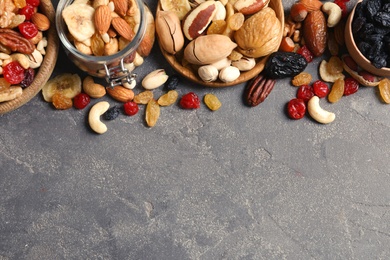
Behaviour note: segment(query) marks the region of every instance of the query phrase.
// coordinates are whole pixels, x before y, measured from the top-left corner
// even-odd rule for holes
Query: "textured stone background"
[[[107,123],[109,130],[103,135],[97,135],[90,131],[86,119],[88,109],[78,110],[56,111],[38,95],[23,107],[0,117],[0,260],[14,259],[390,259],[390,188],[389,152],[390,128],[389,107],[379,101],[376,89],[362,87],[359,92],[335,104],[321,103],[323,107],[336,113],[336,121],[328,125],[321,125],[306,117],[299,121],[289,120],[285,113],[285,105],[295,94],[296,89],[290,86],[288,80],[280,80],[265,102],[254,108],[244,106],[241,99],[244,85],[220,89],[204,88],[184,80],[178,90],[182,94],[192,90],[202,97],[207,93],[216,94],[224,104],[220,110],[211,113],[203,104],[199,110],[185,111],[176,105],[163,108],[160,119],[154,128],[145,127],[143,107],[135,117],[120,115],[118,119]],[[165,68],[170,75],[174,73],[155,46],[153,52],[137,72],[140,78],[156,68]],[[61,49],[59,62],[55,72],[79,72],[65,57]],[[315,74],[320,59],[316,59],[306,70]],[[154,13],[156,6],[155,1],[146,1]],[[284,1],[286,10],[294,1]],[[107,97],[111,105],[118,104]],[[156,96],[163,92],[156,89]]]

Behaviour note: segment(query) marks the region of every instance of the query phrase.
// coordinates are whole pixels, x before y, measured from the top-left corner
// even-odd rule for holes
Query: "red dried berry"
[[[124,111],[126,115],[132,116],[138,113],[139,109],[138,104],[132,101],[131,101],[124,103]]]
[[[368,72],[363,70],[364,71],[359,71],[358,74],[364,78],[366,80],[370,82],[375,82],[377,81],[377,77],[374,75]]]
[[[190,92],[182,96],[179,103],[182,108],[187,109],[196,109],[200,107],[200,100],[198,96],[194,93],[192,92]]]
[[[357,92],[359,88],[359,82],[353,78],[351,77],[349,77],[344,80],[344,96],[347,96],[353,94]]]
[[[84,93],[79,93],[74,97],[73,102],[74,107],[76,107],[78,109],[82,109],[86,107],[90,102],[90,98],[88,94]]]
[[[18,28],[20,32],[26,39],[30,39],[34,37],[38,34],[38,30],[37,26],[34,23],[27,21],[18,25]]]
[[[297,97],[298,99],[302,99],[306,102],[315,95],[314,94],[312,86],[308,85],[303,85],[299,87],[297,91]]]
[[[314,94],[320,98],[322,98],[326,97],[329,93],[330,90],[328,86],[324,81],[318,80],[312,84]]]
[[[26,3],[31,5],[35,7],[38,7],[40,3],[40,0],[26,0]]]
[[[307,47],[308,46],[304,45],[300,47],[297,51],[297,53],[303,55],[306,60],[309,63],[313,60],[314,56],[311,52]]]
[[[17,61],[12,61],[3,67],[3,76],[9,83],[14,84],[18,84],[23,80],[25,76],[24,69]]]
[[[336,4],[341,8],[342,12],[342,17],[346,17],[348,14],[346,3],[350,1],[340,0],[335,0],[334,3]]]
[[[352,70],[356,72],[357,70],[358,72],[358,65],[353,59],[351,56],[348,55],[343,57],[343,62]]]
[[[295,99],[290,100],[287,105],[287,111],[290,118],[297,120],[303,118],[306,112],[306,105],[304,100],[302,99],[295,98]]]
[[[20,9],[19,9],[18,13],[22,15],[25,15],[25,20],[28,21],[30,20],[32,15],[36,12],[35,9],[35,7],[29,4],[26,5],[26,6]]]
[[[31,68],[29,68],[24,71],[24,78],[20,83],[21,87],[24,88],[25,88],[31,85],[35,77],[35,70]]]

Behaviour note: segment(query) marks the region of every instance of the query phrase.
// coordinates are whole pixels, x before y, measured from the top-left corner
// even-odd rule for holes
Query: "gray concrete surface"
[[[389,106],[381,103],[375,88],[362,87],[357,93],[334,104],[321,101],[323,107],[336,113],[336,120],[330,125],[321,125],[307,117],[298,121],[290,120],[285,113],[285,105],[295,94],[296,89],[287,80],[280,80],[266,101],[257,107],[249,108],[241,103],[244,84],[233,87],[218,89],[205,88],[183,80],[179,89],[180,95],[193,90],[201,97],[208,92],[217,95],[223,104],[220,110],[212,112],[203,105],[199,110],[185,111],[176,105],[163,108],[157,125],[152,128],[145,127],[143,107],[135,117],[128,117],[122,114],[115,120],[107,123],[109,130],[103,135],[96,135],[89,129],[86,118],[88,109],[56,111],[38,95],[23,107],[0,117],[0,259],[273,259],[390,259],[390,180],[389,157],[390,123]],[[174,74],[156,46],[144,65],[136,71],[141,78],[153,69],[165,68],[169,74]],[[77,71],[61,51],[56,73]],[[316,59],[306,70],[315,74],[320,59]],[[157,4],[153,1],[146,1],[154,11]],[[284,1],[286,8],[294,1]],[[119,104],[107,97],[111,105]],[[156,90],[157,97],[163,90]]]

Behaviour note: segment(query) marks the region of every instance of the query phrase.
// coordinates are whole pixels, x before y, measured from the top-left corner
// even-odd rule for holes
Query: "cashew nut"
[[[308,102],[308,111],[311,117],[318,122],[323,124],[327,124],[333,122],[335,119],[335,114],[331,112],[327,111],[320,107],[319,101],[320,101],[319,97],[317,96],[313,96]]]
[[[87,94],[92,98],[100,98],[102,97],[106,94],[106,90],[104,86],[100,84],[94,82],[94,79],[90,76],[86,76],[83,81],[82,85],[83,91]]]
[[[205,82],[211,82],[215,81],[218,77],[219,72],[217,68],[215,66],[211,65],[206,65],[199,67],[198,72],[199,77]]]
[[[24,69],[28,69],[30,67],[30,63],[28,58],[25,54],[19,53],[14,53],[10,55],[12,61],[17,61]]]
[[[327,24],[328,27],[333,27],[337,25],[341,19],[342,17],[342,11],[340,7],[336,4],[332,2],[327,2],[322,5],[322,11],[328,15]]]
[[[99,134],[104,134],[107,130],[107,126],[100,120],[100,116],[104,114],[108,109],[110,105],[107,101],[101,101],[92,106],[88,118],[89,124],[92,130]]]

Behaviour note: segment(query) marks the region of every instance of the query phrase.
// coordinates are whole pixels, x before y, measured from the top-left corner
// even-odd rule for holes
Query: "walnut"
[[[282,29],[281,23],[276,16],[275,12],[271,7],[266,7],[246,20],[241,28],[235,33],[234,37],[235,41],[238,45],[238,49],[243,55],[248,57],[257,58],[265,56],[277,50],[280,44]]]

